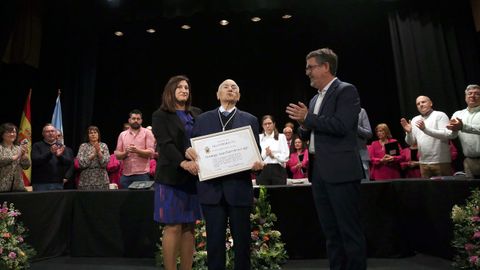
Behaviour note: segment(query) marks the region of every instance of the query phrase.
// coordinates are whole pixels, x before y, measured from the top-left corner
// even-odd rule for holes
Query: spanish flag
[[[31,162],[31,154],[32,142],[31,119],[31,114],[30,103],[32,90],[30,89],[27,99],[25,103],[21,119],[19,131],[18,136],[18,141],[24,143],[28,143],[28,156]],[[23,170],[22,174],[25,186],[31,186],[31,166],[28,170]]]

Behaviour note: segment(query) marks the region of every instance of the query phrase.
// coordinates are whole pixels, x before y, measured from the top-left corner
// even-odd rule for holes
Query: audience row
[[[71,149],[63,144],[62,133],[51,124],[45,125],[42,132],[43,140],[32,145],[31,164],[28,155],[28,141],[17,142],[17,127],[9,122],[0,126],[1,143],[0,148],[0,191],[11,191],[24,190],[22,171],[31,167],[33,190],[49,190],[62,189],[74,179],[72,186],[85,190],[108,189],[113,185],[122,188],[126,188],[135,181],[146,181],[154,178],[157,156],[156,143],[151,129],[142,127],[142,113],[134,109],[129,115],[128,123],[118,137],[117,144],[114,153],[110,154],[108,146],[102,142],[99,128],[95,126],[87,127],[87,142],[81,144],[76,158]],[[469,85],[465,91],[466,109],[456,112],[450,120],[445,113],[433,109],[433,103],[429,97],[419,96],[416,100],[416,105],[420,114],[409,121],[403,118],[399,121],[405,132],[405,142],[410,146],[402,149],[400,142],[391,136],[389,127],[384,123],[378,124],[375,129],[376,139],[369,146],[366,142],[372,138],[372,132],[366,111],[362,107],[358,121],[358,143],[359,155],[362,160],[366,180],[383,180],[401,178],[428,178],[453,175],[452,161],[457,158],[457,150],[451,141],[458,137],[465,157],[464,164],[466,178],[480,178],[480,115],[476,115],[480,108],[480,85]],[[263,131],[259,136],[261,155],[264,165],[263,170],[253,177],[258,185],[285,185],[287,178],[300,179],[308,178],[309,166],[309,142],[302,141],[298,136],[293,123],[287,123],[281,134],[277,129],[274,117],[266,114],[261,120]]]

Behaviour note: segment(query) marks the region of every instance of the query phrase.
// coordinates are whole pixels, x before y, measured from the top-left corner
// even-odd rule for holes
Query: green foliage
[[[284,263],[288,257],[285,250],[285,245],[281,240],[281,233],[274,229],[274,223],[277,219],[274,213],[271,212],[271,206],[267,199],[267,189],[264,187],[260,187],[258,200],[256,199],[254,207],[254,213],[250,214],[250,219],[252,227],[251,238],[251,269],[256,270],[270,270],[281,269],[280,265]],[[193,270],[207,270],[207,249],[206,230],[204,221],[197,221],[195,227],[195,233],[196,249],[193,261]],[[226,237],[226,270],[233,270],[234,257],[233,248],[234,243],[229,228],[227,228]],[[156,256],[157,265],[161,266],[163,264],[162,249],[160,244],[158,244],[159,251]]]
[[[473,191],[471,196],[466,200],[466,204],[462,206],[453,205],[451,217],[454,225],[454,238],[452,242],[453,247],[456,249],[457,253],[454,258],[453,266],[458,269],[480,269],[480,215],[479,217],[480,209],[480,191],[477,189]]]
[[[30,267],[29,260],[35,255],[35,251],[24,241],[26,230],[21,222],[17,221],[17,218],[22,214],[17,210],[15,209],[13,203],[9,205],[5,201],[0,207],[0,269],[13,270],[22,269],[26,269]]]

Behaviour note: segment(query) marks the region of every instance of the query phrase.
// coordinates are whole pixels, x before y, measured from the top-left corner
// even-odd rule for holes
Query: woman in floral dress
[[[77,157],[80,167],[80,177],[77,189],[88,190],[109,189],[109,180],[106,168],[110,158],[109,150],[106,144],[101,142],[100,132],[97,126],[89,126],[87,129],[88,142],[82,144],[79,149]]]
[[[16,126],[10,123],[5,123],[0,126],[0,192],[17,191],[25,191],[23,180],[21,173],[22,169],[28,169],[31,164],[27,154],[28,154],[27,145],[23,143],[19,146],[17,143],[18,130]]]

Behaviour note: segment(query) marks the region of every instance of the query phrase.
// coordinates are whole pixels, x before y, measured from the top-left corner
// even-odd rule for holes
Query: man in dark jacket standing
[[[308,108],[304,103],[289,104],[286,111],[290,118],[299,122],[301,137],[306,140],[310,140],[310,164],[313,168],[313,174],[311,178],[313,194],[319,220],[325,234],[327,242],[327,252],[330,264],[330,269],[361,270],[366,269],[366,249],[365,238],[361,227],[359,211],[360,181],[363,176],[363,172],[357,144],[357,131],[358,117],[360,110],[360,101],[356,87],[336,78],[337,62],[337,55],[327,47],[309,53],[306,58],[306,74],[310,79],[310,85],[319,91],[311,100]]]

